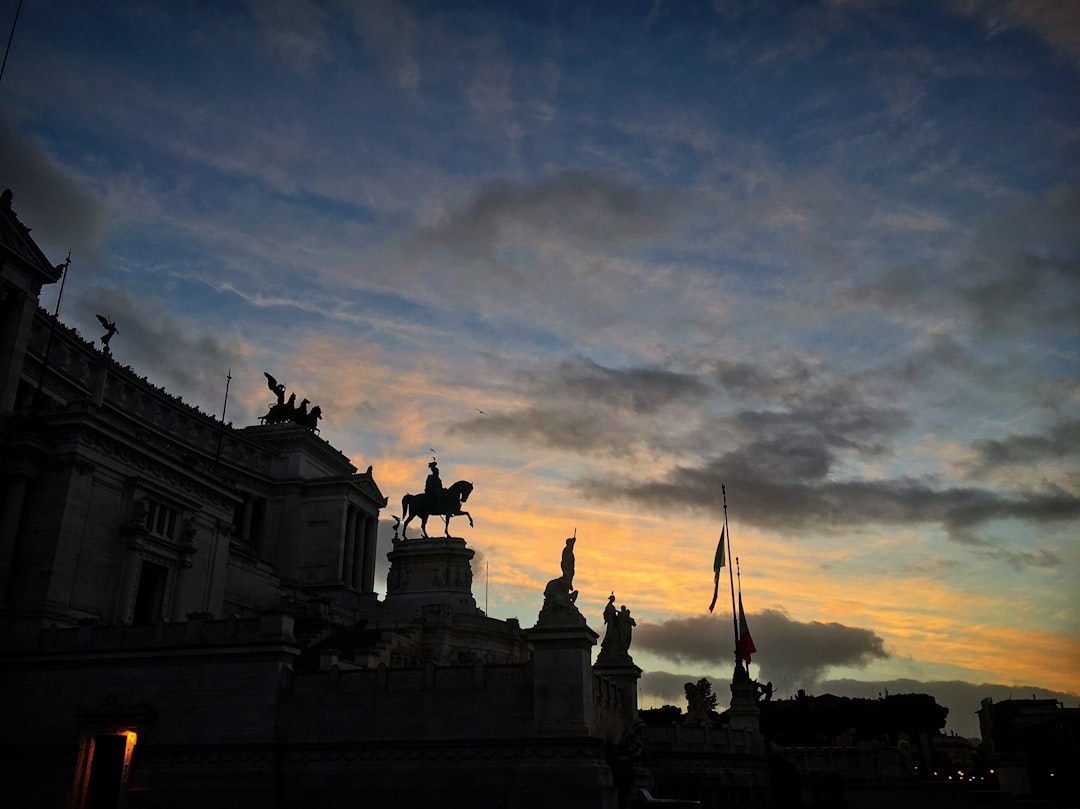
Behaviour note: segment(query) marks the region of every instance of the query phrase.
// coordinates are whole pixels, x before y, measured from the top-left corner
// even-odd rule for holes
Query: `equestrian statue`
[[[414,517],[420,517],[422,538],[430,538],[426,530],[427,518],[432,515],[440,515],[444,517],[445,525],[445,536],[450,539],[449,522],[452,516],[466,516],[472,528],[473,521],[469,512],[462,510],[461,505],[467,501],[473,489],[472,482],[461,480],[456,482],[447,488],[443,488],[438,469],[437,462],[434,458],[428,465],[430,471],[422,494],[405,494],[402,499],[403,521],[401,525],[401,539],[407,539],[405,529]]]

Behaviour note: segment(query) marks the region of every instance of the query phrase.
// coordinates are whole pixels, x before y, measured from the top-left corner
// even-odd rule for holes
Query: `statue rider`
[[[436,460],[434,459],[428,464],[430,471],[425,484],[425,494],[429,496],[435,503],[441,506],[443,501],[444,489],[441,480]]]

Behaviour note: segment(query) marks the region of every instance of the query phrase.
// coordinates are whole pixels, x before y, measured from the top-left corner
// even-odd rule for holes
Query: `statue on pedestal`
[[[467,481],[459,480],[447,488],[443,488],[438,470],[437,462],[434,458],[428,465],[430,471],[425,484],[425,491],[421,494],[404,494],[402,504],[404,520],[401,525],[401,538],[406,539],[405,529],[414,517],[421,517],[421,538],[430,538],[426,530],[427,518],[432,515],[440,515],[444,517],[445,525],[445,536],[450,539],[449,526],[450,518],[454,516],[467,516],[471,528],[474,524],[469,512],[462,510],[461,505],[467,501],[473,489],[473,484]]]
[[[604,619],[606,630],[597,662],[612,663],[633,663],[632,659],[629,653],[629,648],[631,644],[633,628],[636,624],[628,608],[624,604],[616,610],[614,593],[612,593],[604,610]]]
[[[573,587],[573,579],[575,571],[574,545],[577,537],[567,538],[562,554],[561,563],[562,575],[549,581],[544,590],[544,602],[537,621],[537,626],[573,626],[585,624],[585,619],[575,605],[579,594]]]
[[[115,322],[103,315],[97,313],[96,317],[101,324],[106,329],[106,333],[101,337],[102,349],[105,354],[111,354],[109,343],[112,338],[118,331]]]
[[[267,414],[260,418],[264,423],[273,424],[288,422],[293,422],[317,432],[318,422],[322,417],[320,405],[308,410],[309,399],[304,398],[298,407],[295,403],[297,394],[292,393],[286,402],[285,395],[286,387],[284,383],[279,383],[269,372],[264,372],[267,382],[268,389],[276,395],[276,402],[269,407]]]

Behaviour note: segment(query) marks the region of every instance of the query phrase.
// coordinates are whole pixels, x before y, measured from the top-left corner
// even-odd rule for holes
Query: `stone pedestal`
[[[618,660],[600,655],[594,667],[594,672],[617,684],[623,696],[623,701],[627,708],[624,718],[628,729],[633,728],[638,718],[637,686],[643,671],[634,664],[629,655],[624,655]]]
[[[745,730],[756,734],[760,734],[760,712],[756,704],[754,696],[754,684],[740,660],[736,664],[730,688],[732,696],[730,706],[727,714],[730,720],[729,726],[733,729]]]
[[[533,648],[533,693],[534,715],[532,734],[540,736],[573,736],[594,734],[592,710],[593,694],[592,649],[599,635],[587,626],[537,626],[525,631]]]
[[[398,540],[388,555],[389,567],[384,612],[407,622],[426,605],[448,605],[453,613],[481,614],[473,597],[471,561],[474,553],[461,538]]]

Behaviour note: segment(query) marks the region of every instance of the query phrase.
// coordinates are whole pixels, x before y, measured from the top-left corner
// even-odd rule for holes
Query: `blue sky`
[[[724,482],[757,647],[754,674],[788,692],[929,690],[952,709],[949,727],[973,734],[978,698],[1034,689],[1075,702],[1080,691],[1078,319],[1080,312],[1080,14],[1075,5],[1031,2],[631,3],[68,3],[25,0],[0,89],[0,184],[14,189],[15,207],[53,261],[73,255],[61,316],[93,340],[99,311],[117,320],[114,356],[211,413],[219,413],[226,371],[233,375],[228,421],[250,425],[268,406],[264,369],[324,410],[321,434],[375,476],[393,506],[422,485],[430,448],[436,448],[445,479],[473,479],[475,528],[464,534],[489,575],[490,613],[531,623],[566,537],[576,527],[581,604],[598,630],[609,590],[635,612],[643,702],[679,702],[686,678],[730,676],[725,617],[706,614]],[[2,0],[0,22],[9,27],[17,3]]]

